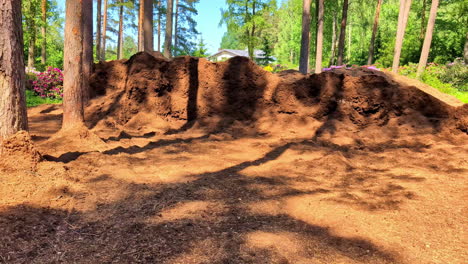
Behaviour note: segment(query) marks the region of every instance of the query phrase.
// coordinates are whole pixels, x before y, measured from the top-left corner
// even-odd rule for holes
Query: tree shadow
[[[366,239],[358,237],[346,237],[338,235],[328,228],[298,219],[284,213],[277,213],[252,210],[251,205],[305,195],[319,195],[329,191],[320,188],[305,190],[296,189],[290,185],[291,178],[281,175],[264,177],[244,175],[243,170],[276,160],[287,150],[295,146],[300,146],[301,142],[280,145],[256,160],[242,162],[236,165],[212,172],[190,175],[193,180],[187,182],[152,184],[139,184],[117,180],[108,175],[91,178],[87,187],[95,193],[115,184],[126,193],[119,199],[96,204],[96,209],[91,211],[68,211],[30,205],[21,205],[4,209],[0,213],[0,228],[3,238],[0,254],[1,258],[13,263],[26,262],[130,262],[163,263],[190,261],[194,263],[270,263],[294,261],[296,257],[313,262],[319,260],[347,259],[359,263],[403,263],[397,253],[386,250]],[[274,246],[283,238],[294,242],[278,247]],[[295,255],[287,255],[290,250]]]

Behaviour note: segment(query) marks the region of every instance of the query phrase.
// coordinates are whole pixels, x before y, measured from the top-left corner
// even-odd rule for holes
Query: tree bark
[[[83,18],[83,8],[82,1],[70,0],[66,0],[66,7],[65,39],[64,52],[64,86],[63,109],[63,118],[62,129],[68,129],[73,127],[82,125],[84,122],[84,113],[83,90],[84,86],[83,79],[83,35],[84,31]]]
[[[83,101],[85,105],[89,100],[91,92],[89,84],[89,80],[92,73],[93,63],[93,0],[82,0],[83,12],[83,74]]]
[[[178,33],[178,6],[179,0],[176,0],[175,7],[175,18],[174,35],[174,50],[177,51]]]
[[[420,58],[417,71],[417,78],[420,78],[424,71],[426,66],[430,49],[432,38],[437,13],[438,3],[439,5],[439,0],[432,0],[432,1],[428,23],[426,30],[424,41]]]
[[[332,65],[335,63],[336,49],[336,44],[337,46],[336,39],[337,41],[336,34],[337,30],[336,29],[336,11],[334,11],[333,15],[332,30],[332,34],[331,51],[331,55],[329,64]]]
[[[167,0],[167,4],[166,23],[166,30],[164,48],[164,55],[168,58],[172,57],[171,53],[172,45],[172,27],[173,7],[173,0]]]
[[[101,61],[101,55],[100,57],[101,51],[101,41],[102,37],[101,35],[101,31],[102,21],[101,23],[102,16],[102,12],[101,8],[102,4],[102,0],[97,0],[97,4],[96,21],[96,60]]]
[[[398,21],[397,34],[395,44],[394,56],[393,61],[392,68],[392,72],[397,73],[399,65],[404,36],[407,22],[411,5],[411,0],[400,0],[400,7]]]
[[[35,53],[36,33],[36,27],[35,18],[30,18],[28,29],[29,33],[30,33],[30,37],[28,49],[28,67],[30,68],[34,68],[35,62]],[[36,6],[31,2],[33,1],[29,1],[29,7],[31,15],[36,13]]]
[[[310,31],[311,13],[310,15],[311,0],[303,0],[303,4],[302,25],[302,30],[301,45],[300,54],[299,71],[304,74],[308,73],[309,62],[310,42]]]
[[[323,30],[324,10],[324,0],[317,0],[318,5],[317,6],[318,10],[317,23],[317,31],[316,56],[315,73],[320,73],[322,69],[322,59],[323,39]]]
[[[422,43],[425,37],[426,27],[426,0],[422,0],[422,4],[421,21],[421,26],[419,38],[421,42],[421,46],[422,45],[424,44]]]
[[[373,27],[372,32],[371,40],[370,42],[368,58],[367,64],[370,65],[373,63],[374,48],[376,35],[377,33],[379,21],[380,11],[383,0],[378,0],[378,1],[375,14]]]
[[[345,43],[346,30],[347,22],[348,2],[348,0],[344,0],[343,5],[342,13],[341,28],[339,37],[338,48],[338,57],[337,62],[338,66],[343,64],[343,60]]]
[[[0,0],[0,144],[6,138],[21,130],[28,130],[25,96],[25,73],[23,53],[23,39],[22,24],[21,1]]]
[[[118,60],[122,59],[123,55],[123,18],[124,20],[123,13],[123,0],[120,0],[119,15],[119,29],[118,34],[117,53],[117,58]]]
[[[158,37],[158,52],[160,52],[161,48],[161,0],[158,0],[158,27],[157,31]]]
[[[41,58],[41,62],[44,66],[46,63],[46,52],[47,40],[46,36],[47,16],[47,0],[42,0],[41,8],[42,10],[42,26],[41,30],[42,36],[42,43]]]
[[[105,61],[106,59],[106,40],[108,16],[107,14],[108,4],[108,0],[104,0],[104,11],[103,22],[102,39],[101,46],[102,44],[101,51],[101,61]]]
[[[144,14],[143,29],[144,37],[143,35],[144,45],[144,51],[148,52],[152,52],[154,50],[154,46],[153,23],[153,0],[143,0],[144,2]]]
[[[144,51],[144,35],[143,31],[144,31],[143,25],[144,21],[144,11],[145,7],[144,4],[144,0],[140,0],[139,5],[138,27],[138,50],[139,52]]]

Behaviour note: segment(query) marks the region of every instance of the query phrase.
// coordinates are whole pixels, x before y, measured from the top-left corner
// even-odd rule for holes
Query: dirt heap
[[[24,131],[20,131],[8,138],[3,141],[1,145],[0,154],[0,169],[5,170],[35,170],[37,166],[38,162],[42,160],[42,158],[40,154],[37,150],[28,132]]]
[[[214,131],[241,123],[243,127],[248,127],[263,133],[312,123],[317,130],[317,135],[325,133],[335,133],[342,128],[351,132],[371,127],[394,127],[400,129],[403,125],[405,131],[424,130],[431,132],[455,128],[467,132],[468,128],[467,114],[468,106],[451,104],[437,96],[385,73],[368,69],[336,70],[320,74],[304,75],[294,71],[288,71],[277,74],[268,73],[247,58],[235,57],[225,62],[213,63],[203,59],[185,56],[170,60],[145,53],[138,53],[129,59],[98,64],[92,78],[92,86],[98,96],[87,109],[87,117],[90,127],[100,126],[145,132],[178,130],[196,127]]]

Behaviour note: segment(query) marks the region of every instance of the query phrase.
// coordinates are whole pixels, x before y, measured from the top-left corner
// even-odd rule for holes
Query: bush
[[[33,88],[36,94],[43,98],[48,98],[55,99],[63,97],[63,75],[61,70],[57,68],[48,67],[46,71],[37,74],[37,80],[32,82]]]
[[[440,76],[441,81],[452,84],[454,87],[463,92],[468,92],[468,67],[461,59],[457,59],[453,62],[448,64],[447,66]]]
[[[25,69],[26,77],[26,81],[25,85],[27,90],[33,90],[33,82],[37,80],[37,76],[40,72],[33,68],[26,67]]]

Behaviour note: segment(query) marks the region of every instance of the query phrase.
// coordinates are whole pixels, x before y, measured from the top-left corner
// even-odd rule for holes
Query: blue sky
[[[218,49],[223,35],[226,30],[226,26],[219,27],[219,22],[221,18],[221,13],[220,9],[225,7],[225,0],[200,0],[200,2],[197,6],[198,14],[195,19],[198,23],[197,28],[204,40],[207,45],[208,51],[210,53],[215,53]],[[63,11],[65,11],[65,0],[58,0],[57,2]],[[96,16],[93,16],[94,21]],[[94,13],[96,10],[94,7]]]

